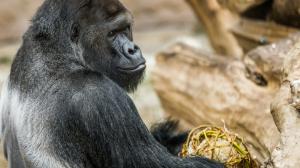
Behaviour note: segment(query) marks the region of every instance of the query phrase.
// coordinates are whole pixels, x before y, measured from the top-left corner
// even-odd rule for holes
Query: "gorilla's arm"
[[[151,132],[155,139],[161,144],[167,148],[169,152],[176,156],[179,154],[182,148],[182,146],[186,140],[188,136],[188,131],[184,132],[182,132],[178,131],[178,127],[179,121],[173,120],[168,119],[167,121],[153,125],[151,128]]]

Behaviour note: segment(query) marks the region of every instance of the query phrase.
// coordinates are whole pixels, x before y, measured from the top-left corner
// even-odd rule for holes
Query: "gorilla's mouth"
[[[143,72],[145,70],[146,66],[146,64],[144,63],[142,63],[134,67],[118,67],[118,69],[120,72],[129,74],[134,73]]]

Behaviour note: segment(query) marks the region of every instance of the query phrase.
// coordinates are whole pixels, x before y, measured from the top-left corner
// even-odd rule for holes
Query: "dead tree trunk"
[[[243,60],[230,59],[225,57],[201,52],[182,44],[178,44],[157,55],[157,67],[153,72],[153,80],[154,86],[161,100],[167,116],[172,116],[183,121],[185,127],[190,128],[203,124],[209,124],[221,126],[225,123],[227,127],[243,136],[246,142],[250,147],[251,154],[256,156],[257,160],[261,163],[270,158],[272,153],[280,139],[280,133],[277,128],[270,112],[270,105],[280,86],[281,81],[282,69],[284,60],[291,55],[289,51],[294,49],[294,45],[298,42],[299,35],[293,35],[292,37],[263,47],[260,47],[248,53]]]
[[[300,40],[289,52],[286,56],[284,63],[282,74],[281,82],[281,86],[272,104],[271,109],[274,120],[281,134],[280,143],[276,149],[272,154],[272,160],[275,168],[292,168],[299,167],[300,163],[300,157],[299,153],[300,149],[300,144],[298,143],[300,139],[300,121],[299,117],[300,103]]]
[[[273,7],[272,5],[272,10],[270,14],[270,18],[275,21],[282,24],[287,25],[293,26],[299,28],[300,28],[300,19],[299,21],[300,14],[299,10],[300,6],[300,0],[274,0]]]
[[[237,41],[229,30],[230,27],[236,22],[238,17],[237,15],[233,15],[230,11],[225,9],[220,6],[217,0],[187,0],[187,1],[193,9],[202,24],[210,39],[212,45],[217,53],[237,58],[241,58],[243,54],[242,50],[239,46]]]
[[[259,20],[255,20],[239,16],[238,14],[252,7],[252,8],[263,3],[268,0],[250,0],[246,1],[226,0],[186,0],[192,9],[207,33],[213,47],[216,53],[229,57],[242,58],[244,53],[249,51],[260,45],[270,44],[288,36],[289,35],[298,31],[298,29],[277,24],[275,22]],[[278,17],[284,17],[285,22],[291,21],[299,18],[298,15],[294,14],[296,9],[298,9],[296,3],[297,0],[292,0],[294,5],[290,5],[289,1],[287,1],[283,4],[279,0],[274,3],[272,12],[271,14],[275,21],[280,19]],[[290,8],[294,15],[286,16]],[[281,16],[275,17],[278,15],[279,11],[283,11]]]
[[[222,56],[208,54],[197,51],[183,44],[176,44],[173,48],[161,53],[157,57],[157,65],[154,71],[153,80],[154,86],[160,98],[167,115],[174,117],[183,121],[186,127],[191,128],[204,124],[209,124],[221,126],[225,123],[227,127],[243,136],[250,148],[252,154],[257,157],[257,160],[261,163],[270,156],[270,152],[275,148],[279,139],[279,135],[269,110],[269,106],[276,90],[276,84],[272,83],[267,84],[263,78],[256,77],[260,86],[248,78],[252,75],[247,73],[247,69],[243,62],[231,59],[226,59]]]
[[[300,138],[300,121],[299,117],[300,105],[300,34],[288,35],[300,31],[294,27],[298,27],[297,17],[299,14],[297,0],[286,1],[282,0],[250,0],[243,6],[240,1],[228,0],[224,1],[216,0],[187,0],[195,12],[206,31],[214,48],[221,56],[198,51],[183,44],[177,44],[157,55],[157,66],[153,73],[153,82],[167,115],[180,119],[185,127],[190,128],[203,124],[209,124],[221,126],[225,123],[227,127],[243,136],[252,154],[261,165],[266,160],[271,158],[272,164],[266,166],[281,168],[296,168],[300,163],[300,146],[298,142]],[[251,7],[262,3],[270,5],[265,17],[269,16],[273,21],[285,24],[281,25],[268,21],[248,19],[237,15]],[[283,25],[293,25],[289,28]],[[244,56],[242,50],[248,53]],[[290,20],[293,24],[286,24]]]

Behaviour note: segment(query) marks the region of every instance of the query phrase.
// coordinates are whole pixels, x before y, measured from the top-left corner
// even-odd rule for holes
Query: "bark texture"
[[[255,20],[247,18],[240,18],[238,22],[231,27],[230,30],[233,34],[237,40],[240,46],[246,53],[255,48],[259,46],[268,44],[276,42],[284,38],[288,37],[292,34],[298,31],[298,29],[277,24],[273,22],[257,20]]]
[[[271,109],[274,120],[281,134],[280,143],[277,148],[273,151],[272,156],[272,160],[275,168],[292,168],[299,167],[300,163],[300,154],[299,156],[300,146],[299,142],[300,136],[300,131],[299,133],[300,125],[299,111],[300,109],[300,40],[287,54],[284,62],[281,81],[281,86],[272,104]]]
[[[183,121],[185,128],[191,128],[205,124],[220,126],[226,125],[229,129],[238,133],[244,137],[252,155],[256,157],[257,161],[266,167],[287,168],[300,167],[300,146],[298,142],[300,138],[300,121],[299,117],[300,103],[300,35],[295,33],[299,31],[300,0],[252,0],[246,1],[224,0],[186,0],[190,5],[206,31],[214,49],[218,55],[199,51],[183,44],[178,43],[157,55],[157,66],[153,73],[153,82],[167,115],[175,117]]]
[[[238,133],[243,137],[249,146],[252,154],[256,156],[257,160],[261,163],[270,156],[270,152],[275,148],[279,139],[279,133],[275,125],[269,109],[271,101],[275,94],[278,87],[275,83],[268,83],[258,74],[249,74],[246,66],[242,61],[225,58],[222,56],[214,55],[201,52],[182,44],[177,44],[157,56],[157,66],[153,73],[153,80],[154,86],[162,102],[162,104],[168,116],[176,117],[182,121],[187,128],[191,128],[205,124],[210,124],[220,126],[226,125],[229,129]]]
[[[300,44],[298,44],[299,34],[295,34],[289,38],[265,46],[259,47],[251,51],[241,60],[199,51],[184,44],[178,43],[162,52],[157,55],[157,65],[153,73],[153,83],[164,108],[166,112],[166,116],[171,116],[182,121],[184,127],[189,129],[200,125],[207,124],[222,126],[225,124],[229,129],[236,132],[246,139],[244,140],[250,148],[251,154],[256,157],[257,161],[261,164],[273,156],[274,158],[274,163],[282,163],[279,161],[275,161],[279,156],[278,151],[282,154],[289,147],[293,148],[296,139],[290,140],[286,134],[291,134],[290,127],[283,124],[284,118],[288,117],[288,124],[293,117],[297,120],[297,116],[285,116],[279,109],[281,108],[280,101],[284,101],[284,94],[300,93],[300,81],[292,82],[291,91],[288,91],[284,86],[291,73],[294,81],[295,75],[294,70],[298,72],[300,78],[300,62],[294,56],[296,51],[300,50]],[[300,107],[300,95],[291,97],[289,101]],[[275,148],[277,145],[289,140],[290,144],[285,147]],[[286,126],[286,130],[282,132],[281,125]],[[283,93],[279,92],[280,87],[284,87]],[[297,126],[291,127],[292,131],[296,131]],[[272,107],[273,115],[272,117],[270,107],[272,102]],[[285,70],[283,74],[283,67]],[[284,79],[282,75],[286,76]]]

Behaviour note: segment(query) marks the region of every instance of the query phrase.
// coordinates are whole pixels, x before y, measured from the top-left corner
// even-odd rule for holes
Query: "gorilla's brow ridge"
[[[79,5],[79,7],[75,10],[74,14],[77,14],[81,9],[85,7],[91,3],[91,0],[82,0]]]
[[[118,15],[112,18],[110,19],[112,20],[110,20],[113,26],[114,27],[118,26],[119,27],[124,27],[128,25],[131,25],[132,21],[133,23],[133,18],[131,14],[126,12],[127,13],[121,13]]]

